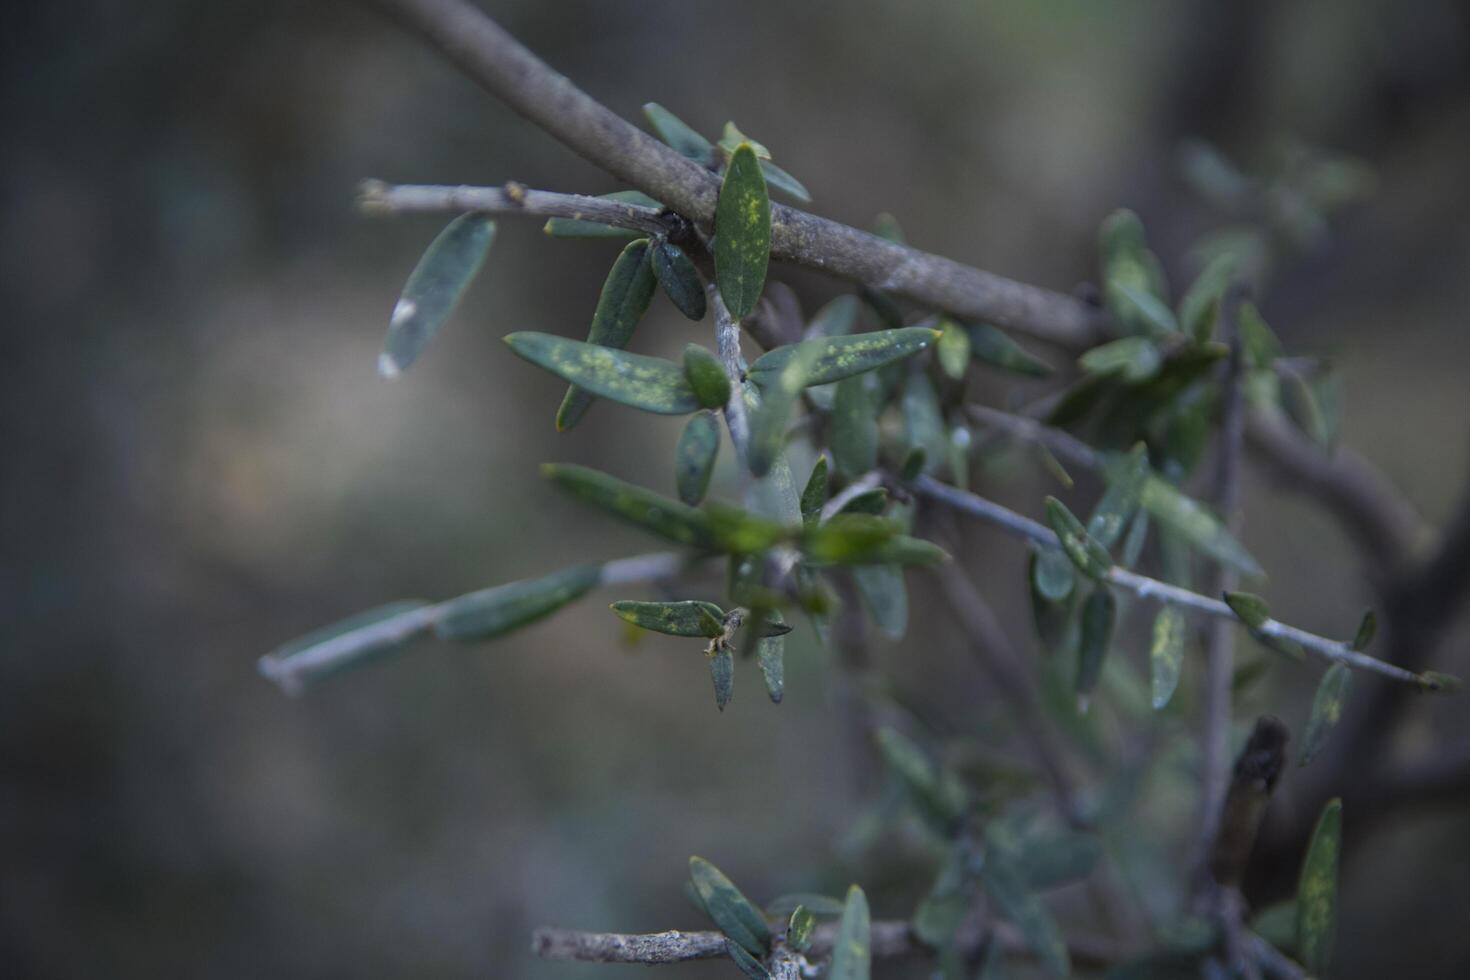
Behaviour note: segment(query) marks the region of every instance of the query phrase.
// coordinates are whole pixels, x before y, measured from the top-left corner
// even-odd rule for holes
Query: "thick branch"
[[[713,220],[720,181],[711,171],[682,156],[613,113],[539,59],[478,9],[464,0],[372,0],[437,48],[477,83],[584,158],[692,220],[708,226]],[[773,204],[771,256],[869,285],[957,315],[988,320],[1060,345],[1084,346],[1102,332],[1100,312],[1066,294],[1031,286],[889,241],[872,234],[785,205]]]
[[[923,495],[992,524],[1014,535],[1047,547],[1059,547],[1059,541],[1051,529],[982,497],[947,485],[927,476],[921,476],[914,483],[915,489]],[[1292,641],[1322,658],[1423,688],[1435,686],[1430,680],[1352,649],[1348,644],[1305,631],[1273,619],[1267,619],[1256,631],[1267,636]],[[1133,593],[1140,598],[1175,604],[1184,609],[1212,617],[1238,622],[1238,618],[1226,603],[1119,567],[1114,565],[1103,579],[1108,583]]]

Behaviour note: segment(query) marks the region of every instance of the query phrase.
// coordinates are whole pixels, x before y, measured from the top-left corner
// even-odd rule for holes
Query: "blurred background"
[[[605,593],[502,643],[461,649],[429,644],[292,701],[254,673],[259,654],[323,623],[397,597],[439,598],[650,545],[545,492],[534,466],[547,459],[584,462],[671,492],[670,450],[680,424],[601,404],[573,434],[552,430],[560,383],[510,356],[498,338],[516,329],[583,335],[615,243],[551,241],[533,221],[504,220],[487,270],[423,361],[392,384],[373,365],[397,291],[440,220],[363,218],[351,208],[357,181],[503,183],[602,193],[616,184],[518,119],[373,12],[351,2],[13,3],[0,36],[0,287],[3,291],[0,718],[0,971],[9,976],[423,976],[632,977],[642,969],[542,963],[528,953],[536,925],[635,931],[700,925],[679,892],[689,854],[709,856],[756,898],[883,879],[873,857],[840,846],[874,787],[852,763],[829,657],[798,631],[779,709],[742,670],[732,708],[715,713],[702,656],[654,637],[630,649],[604,609]],[[813,190],[816,211],[863,227],[890,210],[915,245],[1063,291],[1094,275],[1095,227],[1117,205],[1137,209],[1179,289],[1188,245],[1222,222],[1178,177],[1180,142],[1203,137],[1246,165],[1292,139],[1351,153],[1375,168],[1378,188],[1279,281],[1263,310],[1291,351],[1332,353],[1347,380],[1343,439],[1380,465],[1432,522],[1446,517],[1464,480],[1470,237],[1470,16],[1451,0],[874,2],[695,4],[665,0],[486,1],[485,7],[532,48],[627,118],[655,99],[709,134],[733,118]],[[1470,902],[1470,809],[1393,820],[1345,871],[1340,976],[1450,976],[1470,958],[1462,917]],[[1257,479],[1247,485],[1245,541],[1272,572],[1272,608],[1309,628],[1345,630],[1369,596],[1363,569],[1336,526],[1302,502]],[[874,641],[875,665],[955,716],[970,710],[978,682],[962,637],[927,608],[914,578],[916,631],[902,647]],[[998,537],[974,554],[1017,641],[1027,641],[1020,549]],[[699,331],[659,300],[639,337],[644,352],[676,351]],[[1316,674],[1276,679],[1261,704],[1300,725]],[[1463,703],[1426,704],[1422,734],[1463,730]],[[874,913],[905,915],[925,882],[898,877]],[[842,286],[815,276],[785,273],[810,312]],[[661,969],[660,976],[732,976],[720,963]],[[995,490],[1030,508],[1036,493]]]

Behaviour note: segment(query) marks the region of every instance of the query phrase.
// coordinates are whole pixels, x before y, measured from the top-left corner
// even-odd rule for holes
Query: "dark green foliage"
[[[1334,799],[1325,806],[1318,820],[1302,866],[1297,893],[1297,955],[1307,969],[1320,976],[1325,975],[1331,958],[1336,931],[1338,861],[1341,844],[1342,805],[1340,800]]]
[[[716,215],[714,255],[717,281],[721,295],[731,315],[738,320],[750,316],[764,288],[770,248],[770,206],[765,182],[754,151],[749,144],[742,144],[731,156],[719,197]]]
[[[650,242],[646,239],[639,239],[628,244],[615,262],[603,286],[586,343],[622,350],[626,346],[652,299],[655,281],[649,258]],[[556,416],[556,426],[559,431],[569,430],[582,418],[592,402],[592,393],[573,385],[568,391]]]
[[[1334,663],[1325,673],[1315,693],[1307,726],[1303,738],[1298,765],[1306,766],[1316,754],[1332,729],[1340,719],[1351,684],[1351,671],[1344,664]]]
[[[609,607],[622,619],[644,629],[676,636],[713,638],[723,635],[725,614],[719,606],[708,602],[689,600],[676,602],[618,601]]]
[[[871,926],[868,902],[862,888],[853,884],[849,889],[835,939],[832,957],[827,975],[830,980],[869,980],[871,969]]]
[[[693,263],[680,247],[663,239],[654,244],[651,254],[651,266],[659,284],[674,305],[689,319],[699,321],[705,316],[707,305],[703,284],[698,272]]]
[[[718,453],[720,442],[720,423],[713,412],[703,411],[691,416],[676,447],[675,473],[679,498],[683,503],[694,506],[702,501],[708,488]]]
[[[464,291],[482,266],[495,234],[495,223],[483,215],[468,214],[455,219],[433,241],[410,276],[394,309],[378,366],[380,374],[389,378],[396,377],[416,360],[453,311]]]
[[[601,565],[585,564],[559,571],[538,579],[516,582],[469,594],[449,601],[442,606],[434,624],[435,633],[442,638],[464,641],[478,641],[496,638],[544,617],[584,594],[599,581]]]
[[[704,859],[696,856],[689,859],[690,878],[705,910],[717,927],[732,941],[752,955],[763,956],[769,952],[772,936],[764,916],[719,869]]]
[[[686,379],[698,403],[708,409],[723,409],[729,401],[731,392],[730,380],[718,358],[705,348],[697,344],[690,344],[685,347],[683,361]]]
[[[1112,560],[1106,548],[1090,536],[1083,525],[1060,501],[1053,497],[1047,497],[1045,501],[1048,522],[1058,537],[1061,549],[1077,568],[1091,578],[1102,579],[1112,567]]]

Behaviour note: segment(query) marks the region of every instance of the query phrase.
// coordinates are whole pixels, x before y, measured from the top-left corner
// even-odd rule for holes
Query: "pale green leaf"
[[[379,373],[386,378],[395,378],[416,360],[453,311],[465,290],[482,266],[495,234],[495,223],[482,214],[466,214],[455,219],[434,239],[411,274],[394,308],[378,365]]]
[[[505,341],[518,356],[595,395],[648,412],[667,415],[688,414],[702,407],[681,366],[666,360],[534,332],[518,332],[505,336]]]

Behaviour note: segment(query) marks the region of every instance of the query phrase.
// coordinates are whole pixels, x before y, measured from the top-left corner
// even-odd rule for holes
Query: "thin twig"
[[[745,365],[741,351],[739,323],[731,316],[715,283],[711,280],[706,286],[706,294],[715,319],[717,352],[730,384],[730,395],[723,413],[733,446],[742,465],[748,468],[747,458],[750,432],[745,393]]]
[[[585,932],[542,927],[533,934],[532,951],[543,959],[658,964],[717,958],[727,955],[726,936],[718,931],[671,931],[648,934],[628,934]],[[871,923],[870,950],[874,959],[933,955],[933,950],[916,939],[907,921],[879,921]],[[1068,941],[1069,952],[1076,965],[1087,967],[1108,966],[1118,958],[1120,952],[1113,943],[1097,938],[1078,938]],[[1028,956],[1030,949],[1023,936],[1010,924],[997,922],[983,925],[964,944],[978,949],[992,935],[1010,954]],[[830,955],[836,933],[836,925],[828,922],[815,929],[808,957],[815,959]]]
[[[303,651],[281,656],[279,651],[262,656],[257,663],[259,672],[291,695],[301,694],[314,679],[334,672],[370,652],[399,644],[432,631],[455,600],[451,599],[435,605],[420,606],[341,634]],[[690,556],[672,552],[659,552],[610,561],[601,565],[596,585],[603,587],[664,580],[673,576],[689,564]]]
[[[1235,628],[1227,620],[1216,620],[1209,632],[1204,681],[1200,817],[1197,841],[1198,866],[1203,869],[1220,826],[1226,792],[1232,705],[1233,664]],[[1231,350],[1222,372],[1222,402],[1213,501],[1230,535],[1239,537],[1240,464],[1244,439],[1244,406],[1241,385],[1241,347],[1237,326],[1240,307],[1244,299],[1243,288],[1236,284],[1227,290],[1220,303],[1221,339]],[[1229,566],[1217,567],[1212,595],[1236,589],[1238,576]]]
[[[594,222],[650,234],[668,234],[673,226],[660,209],[603,198],[529,189],[513,183],[500,187],[415,185],[393,185],[377,180],[364,180],[360,186],[358,204],[360,210],[369,215],[397,215],[423,213],[462,213],[469,212],[537,217],[556,217]]]
[[[947,485],[924,474],[913,485],[919,492],[967,514],[982,519],[1015,535],[1048,547],[1059,547],[1059,541],[1051,529],[982,497]],[[1266,636],[1293,641],[1324,659],[1424,688],[1433,683],[1415,673],[1384,662],[1352,649],[1348,644],[1305,631],[1273,619],[1267,619],[1256,631]],[[1222,601],[1115,566],[1103,578],[1108,583],[1133,593],[1142,599],[1174,604],[1189,611],[1227,620],[1239,621],[1234,612]]]

